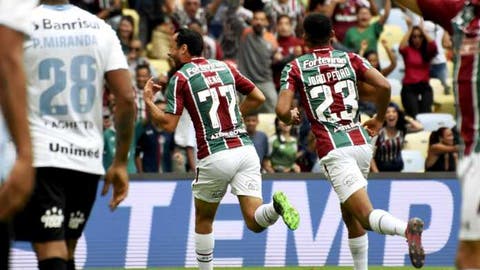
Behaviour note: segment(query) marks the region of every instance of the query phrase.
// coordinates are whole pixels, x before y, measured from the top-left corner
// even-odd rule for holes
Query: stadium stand
[[[425,158],[423,157],[421,152],[417,150],[407,150],[403,149],[401,153],[402,154],[402,158],[404,162],[404,167],[402,171],[403,172],[424,172],[425,160]]]

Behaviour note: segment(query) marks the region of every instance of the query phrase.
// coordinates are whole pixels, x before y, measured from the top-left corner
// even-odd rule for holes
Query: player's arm
[[[168,132],[174,132],[180,118],[181,114],[174,114],[166,112],[157,107],[154,101],[154,92],[161,90],[161,86],[155,83],[152,76],[147,82],[144,88],[144,99],[149,113],[152,120],[155,124],[163,129]],[[169,103],[172,98],[169,98],[169,93],[167,93],[167,99]],[[172,91],[176,91],[176,89],[172,89]],[[168,88],[167,92],[170,90]],[[171,87],[171,84],[168,85]]]
[[[385,117],[386,110],[390,101],[391,89],[390,85],[387,79],[377,70],[372,67],[364,72],[363,77],[363,81],[373,88],[375,94],[372,100],[375,104],[377,109],[377,113],[375,117],[365,122],[364,125],[371,136],[375,136],[382,126],[384,121]]]
[[[105,75],[106,81],[115,97],[116,106],[114,119],[114,123],[116,131],[116,136],[115,140],[116,146],[115,156],[111,165],[108,169],[102,191],[102,195],[106,195],[109,189],[110,185],[113,185],[113,195],[109,205],[111,210],[114,210],[126,197],[128,193],[128,183],[127,162],[130,145],[133,137],[134,129],[135,106],[134,95],[131,84],[130,75],[128,69],[121,68],[108,71]]]
[[[17,157],[11,172],[6,181],[0,189],[0,220],[4,220],[10,217],[26,203],[33,188],[32,148],[30,134],[27,117],[26,79],[24,74],[22,61],[23,57],[23,44],[24,38],[23,34],[6,27],[0,25],[0,43],[5,45],[0,47],[0,105],[6,124],[16,148]]]
[[[279,119],[283,122],[287,124],[298,124],[300,121],[300,114],[297,108],[291,108],[293,103],[296,83],[295,79],[298,75],[298,67],[292,62],[287,64],[282,71],[281,79],[280,82],[282,91],[280,91],[275,111]]]
[[[243,115],[247,115],[251,112],[258,108],[264,103],[266,99],[264,95],[259,88],[255,86],[251,92],[247,95],[245,99],[240,105],[240,111]]]

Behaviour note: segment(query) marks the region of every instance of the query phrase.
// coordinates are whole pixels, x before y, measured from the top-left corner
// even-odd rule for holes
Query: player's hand
[[[381,129],[383,125],[383,121],[378,120],[375,116],[374,118],[368,120],[363,123],[363,125],[371,137],[377,136],[380,129]]]
[[[297,107],[294,108],[290,110],[291,118],[289,125],[296,125],[300,124],[301,120],[300,113]]]
[[[34,169],[32,166],[32,162],[31,158],[17,158],[6,181],[0,188],[0,220],[6,220],[10,218],[18,211],[23,208],[29,199],[34,187]]]
[[[155,82],[153,77],[151,77],[146,83],[144,87],[144,92],[143,94],[144,100],[149,101],[153,101],[154,99],[154,94],[162,89],[162,86],[158,84]]]
[[[104,184],[102,192],[102,196],[105,196],[108,192],[110,185],[113,185],[113,195],[110,201],[109,206],[112,211],[115,210],[118,205],[127,197],[129,185],[127,168],[126,164],[115,164],[115,161],[109,168],[105,177]]]

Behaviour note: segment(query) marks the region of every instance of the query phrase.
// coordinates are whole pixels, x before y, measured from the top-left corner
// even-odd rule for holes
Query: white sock
[[[348,240],[349,244],[350,251],[353,259],[354,265],[354,270],[368,270],[368,235],[366,232],[363,236],[352,238]]]
[[[200,270],[213,270],[213,258],[214,240],[213,233],[207,234],[201,234],[195,233],[195,248],[198,265]]]
[[[407,223],[393,216],[389,213],[383,210],[375,209],[370,213],[369,218],[369,224],[373,231],[383,234],[396,235],[405,237],[405,231],[407,227]]]
[[[279,214],[275,211],[273,204],[273,202],[270,202],[272,203],[262,205],[257,208],[254,214],[255,221],[262,227],[266,228],[267,227],[274,224],[278,219],[279,218]]]

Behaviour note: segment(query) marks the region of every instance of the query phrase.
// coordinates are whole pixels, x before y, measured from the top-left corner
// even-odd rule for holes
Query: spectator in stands
[[[132,80],[135,80],[137,66],[143,65],[147,65],[149,67],[150,73],[154,78],[158,77],[158,76],[157,72],[149,62],[147,58],[143,56],[144,54],[144,49],[141,41],[142,40],[134,38],[130,43],[128,56],[127,54],[127,61],[129,65],[129,69],[132,76]]]
[[[280,80],[281,72],[285,65],[296,57],[297,57],[303,54],[303,41],[295,36],[293,32],[292,19],[288,15],[284,14],[278,16],[277,23],[277,40],[281,54],[282,58],[272,65],[275,86],[277,90],[279,90],[280,84]]]
[[[138,139],[135,156],[136,156],[136,165],[138,173],[157,173],[172,172],[172,155],[174,144],[173,134],[165,131],[155,125],[152,121],[148,121],[144,128],[143,132]],[[166,106],[165,99],[161,93],[155,98],[155,103],[161,110],[165,110]]]
[[[371,23],[372,18],[372,14],[370,8],[364,6],[357,8],[357,22],[355,26],[350,27],[347,31],[343,40],[343,44],[354,51],[359,52],[361,47],[362,42],[367,44],[366,50],[377,51],[377,45],[379,37],[383,30],[383,26],[387,20],[389,16],[391,7],[391,0],[385,0],[384,12],[377,21]]]
[[[406,113],[410,116],[415,118],[418,113],[431,112],[433,103],[433,91],[429,83],[429,78],[430,62],[437,53],[437,48],[434,40],[424,33],[422,26],[413,26],[411,17],[405,16],[408,29],[401,42],[399,48],[400,53],[404,59],[405,67],[405,74],[402,82],[403,84],[401,94],[402,103]]]
[[[243,33],[240,39],[240,44],[238,52],[238,67],[241,73],[251,80],[262,91],[266,98],[265,102],[260,108],[260,112],[267,113],[273,113],[277,102],[277,92],[273,80],[272,63],[279,61],[283,57],[278,49],[278,44],[274,35],[266,30],[268,23],[267,17],[264,11],[260,10],[253,13],[252,26],[244,29]]]
[[[244,30],[253,17],[252,11],[246,9],[242,6],[243,0],[235,1],[224,1],[221,6],[222,0],[213,0],[209,13],[210,12],[215,15],[210,25],[209,29],[213,29],[213,33],[211,33],[214,37],[218,37],[224,54],[224,59],[235,62],[237,58],[240,38]],[[221,24],[221,30],[217,31],[215,30]]]
[[[196,148],[196,141],[195,132],[192,121],[189,114],[188,114],[187,110],[184,110],[180,118],[176,129],[174,135],[174,142],[175,144],[174,153],[172,157],[173,167],[173,172],[195,172],[196,162],[195,152]]]
[[[318,156],[316,150],[316,140],[315,136],[311,130],[308,133],[306,140],[307,140],[305,147],[300,144],[299,143],[299,148],[298,157],[296,162],[300,168],[301,173],[302,172],[311,172],[314,167],[318,162]]]
[[[170,17],[172,16],[175,6],[175,0],[137,0],[136,2],[135,9],[139,15],[140,19],[139,26],[139,37],[143,44],[149,44],[154,28],[158,25],[162,24],[166,22],[171,21]]]
[[[110,110],[109,109],[104,107],[103,110],[103,130],[105,130],[111,127],[112,126],[112,122]]]
[[[105,170],[109,168],[113,161],[115,155],[116,149],[116,132],[115,127],[116,126],[112,125],[108,128],[103,131],[104,142],[103,161],[103,165]],[[135,173],[137,172],[135,164],[135,151],[137,138],[141,131],[143,125],[138,121],[135,125],[135,131],[129,151],[128,158],[127,169],[128,173]],[[110,105],[112,115],[115,115],[115,101],[113,100]]]
[[[450,88],[447,82],[447,73],[448,75],[447,66],[447,60],[446,55],[445,48],[450,49],[452,46],[452,42],[450,36],[441,26],[430,21],[425,21],[423,24],[424,32],[429,36],[435,41],[438,51],[437,55],[433,58],[431,62],[430,73],[430,77],[439,79],[444,89],[445,94],[450,94]]]
[[[105,20],[115,29],[122,13],[122,1],[120,0],[103,1],[85,0],[70,0],[69,3],[77,6],[94,14],[98,17]]]
[[[390,171],[399,172],[402,170],[404,165],[401,153],[405,140],[405,136],[408,131],[413,132],[421,130],[423,127],[419,122],[408,116],[405,116],[403,112],[399,109],[398,105],[394,103],[390,103],[387,109],[383,127],[379,132],[375,145],[376,148],[374,156],[371,163],[371,168],[372,172]]]
[[[219,43],[214,39],[206,34],[207,32],[202,28],[200,23],[196,21],[193,21],[188,24],[188,28],[197,32],[201,34],[203,38],[204,44],[204,46],[202,56],[207,59],[213,59],[222,60],[223,58],[223,52],[221,47]]]
[[[457,166],[458,158],[458,153],[459,149],[457,144],[456,146],[454,140],[454,135],[451,129],[446,127],[442,127],[437,130],[431,133],[429,140],[429,145],[427,157],[425,163],[425,171],[455,171]]]
[[[145,102],[143,98],[143,90],[146,83],[151,77],[150,68],[148,65],[138,65],[135,71],[135,86],[136,104],[137,110],[136,121],[144,121],[147,117],[146,107]]]
[[[378,70],[386,77],[396,68],[397,62],[397,58],[395,54],[392,49],[388,45],[388,41],[382,39],[381,43],[385,50],[390,61],[389,67],[381,68],[378,53],[377,51],[366,51],[367,47],[366,42],[362,42],[361,48],[359,54],[368,60],[372,66]],[[359,100],[359,112],[366,114],[371,117],[376,113],[376,108],[374,102]]]
[[[273,33],[277,32],[276,26],[280,16],[284,15],[290,18],[290,22],[292,26],[293,33],[297,36],[301,36],[302,32],[301,22],[303,21],[304,12],[304,8],[300,1],[296,0],[272,0],[270,1],[265,1],[264,9],[270,19],[270,26],[271,26],[269,30]]]
[[[346,33],[349,28],[356,25],[357,21],[357,11],[360,7],[365,6],[369,8],[373,16],[378,15],[377,6],[374,0],[327,0],[323,2],[322,7],[317,7],[325,12],[324,14],[332,19],[333,27],[335,30],[336,38],[339,42],[343,42]]]
[[[183,5],[183,9],[178,6],[173,14],[173,20],[176,28],[183,27],[187,27],[191,23],[195,21],[200,25],[202,29],[202,33],[207,33],[207,18],[205,9],[201,7],[200,0],[184,0]]]
[[[275,119],[276,135],[270,138],[269,147],[269,159],[266,164],[267,164],[267,172],[300,172],[300,167],[296,164],[298,148],[297,144],[298,142],[296,137],[292,133],[292,126],[284,123],[277,118]]]
[[[130,44],[134,37],[134,21],[133,17],[129,16],[122,16],[120,20],[119,25],[117,31],[117,35],[121,43],[122,49],[125,55],[128,55]]]
[[[252,113],[244,116],[244,121],[247,132],[255,147],[257,153],[259,157],[261,163],[261,167],[263,171],[267,171],[268,164],[266,164],[267,160],[266,158],[268,155],[269,145],[268,136],[263,132],[256,129],[259,123],[258,113]]]

